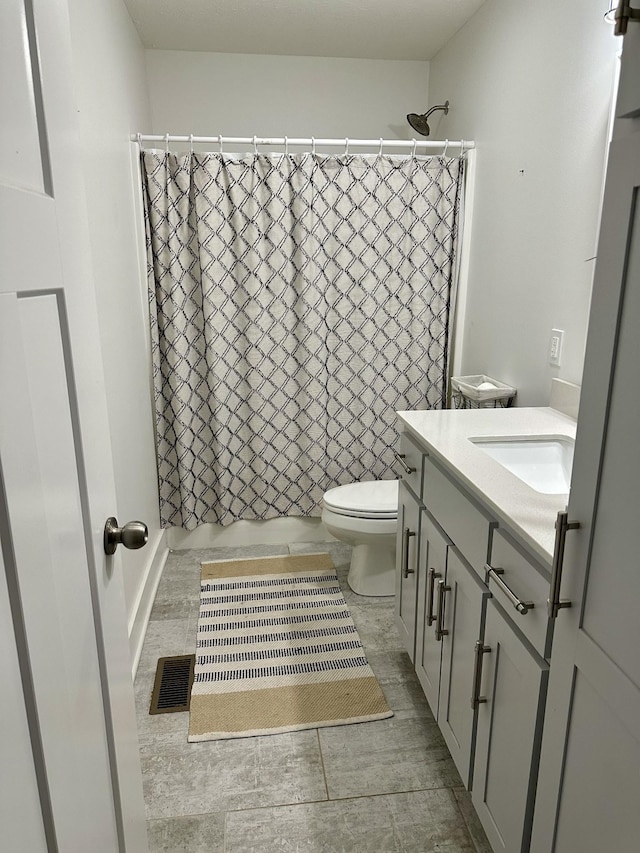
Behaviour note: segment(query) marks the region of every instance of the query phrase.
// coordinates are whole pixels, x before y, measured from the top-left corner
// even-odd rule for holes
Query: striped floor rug
[[[192,742],[252,736],[375,720],[392,716],[379,685],[367,661],[353,620],[338,584],[335,568],[328,553],[221,561],[202,564],[201,596],[194,681],[191,697],[188,741]]]

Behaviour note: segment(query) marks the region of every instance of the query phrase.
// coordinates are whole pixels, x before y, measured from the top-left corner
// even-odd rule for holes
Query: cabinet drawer
[[[420,497],[422,490],[423,464],[423,451],[413,439],[406,433],[400,433],[398,454],[400,459],[396,461],[396,471],[400,479],[413,491],[416,496]]]
[[[512,591],[520,601],[534,604],[533,608],[524,613],[520,612],[509,596],[492,574],[487,575],[488,585],[492,594],[512,619],[514,623],[530,642],[541,656],[547,658],[550,651],[551,630],[547,612],[547,600],[549,596],[550,582],[541,572],[519,549],[502,530],[496,530],[493,535],[489,565],[494,568],[503,569],[500,578]]]
[[[497,524],[477,505],[460,490],[437,466],[430,458],[424,457],[424,465],[422,496],[424,504],[466,559],[484,579],[484,567],[487,561],[490,529]]]

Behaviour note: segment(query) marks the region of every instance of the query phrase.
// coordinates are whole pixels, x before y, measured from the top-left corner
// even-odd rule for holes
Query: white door
[[[579,521],[580,529],[568,531],[561,596],[573,605],[559,612],[556,620],[532,844],[535,853],[594,853],[608,850],[620,853],[639,850],[640,834],[640,518],[638,494],[640,487],[640,381],[640,117],[618,118],[610,153],[596,269],[569,508],[570,521]],[[630,23],[624,47],[617,116],[631,113],[640,116],[640,23]]]
[[[104,557],[101,534],[106,518],[115,513],[115,495],[81,179],[71,68],[68,15],[65,0],[1,0],[0,5],[0,535],[0,670],[5,694],[0,731],[0,821],[3,848],[14,853],[113,851],[136,853],[147,849],[120,559]]]

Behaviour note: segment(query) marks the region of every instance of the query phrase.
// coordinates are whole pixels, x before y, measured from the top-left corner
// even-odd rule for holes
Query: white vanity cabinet
[[[465,785],[472,791],[473,802],[495,852],[526,853],[531,828],[548,669],[544,656],[549,654],[552,635],[545,609],[549,586],[548,570],[520,546],[481,503],[430,454],[427,443],[421,449],[421,499],[403,482],[400,486],[396,620],[404,642],[433,713]]]

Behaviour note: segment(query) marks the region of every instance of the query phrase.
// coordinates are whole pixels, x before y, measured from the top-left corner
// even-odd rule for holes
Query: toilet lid
[[[369,482],[361,482],[335,487],[326,492],[323,499],[324,506],[337,514],[365,518],[381,518],[386,519],[397,518],[398,496],[398,480],[378,480]]]

